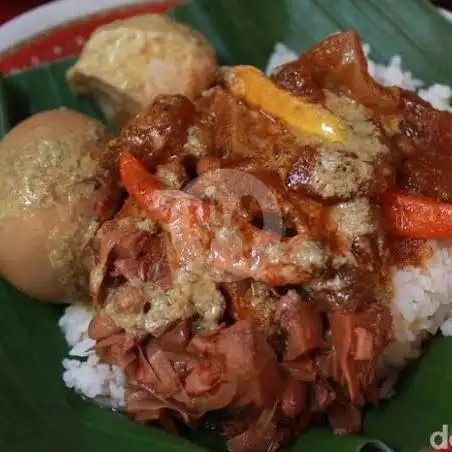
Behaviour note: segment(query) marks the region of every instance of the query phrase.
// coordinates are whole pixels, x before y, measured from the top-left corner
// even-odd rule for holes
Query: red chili
[[[395,235],[404,237],[425,239],[442,238],[452,238],[452,204],[437,201],[428,197],[397,191],[395,192],[388,192],[383,195],[381,199],[382,206],[389,224],[390,231]]]

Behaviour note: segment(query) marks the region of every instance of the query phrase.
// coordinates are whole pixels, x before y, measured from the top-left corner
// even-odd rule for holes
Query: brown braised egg
[[[88,273],[86,267],[86,256],[92,240],[102,221],[114,214],[120,194],[114,171],[110,166],[115,160],[105,150],[110,136],[99,122],[74,111],[60,109],[36,114],[16,126],[0,143],[0,274],[25,293],[38,299],[49,301],[70,301],[86,293],[88,285]]]

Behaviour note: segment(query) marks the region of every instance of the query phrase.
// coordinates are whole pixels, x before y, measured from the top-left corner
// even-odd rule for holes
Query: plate
[[[8,22],[0,27],[0,72],[7,74],[29,68],[79,54],[86,40],[97,27],[115,20],[146,13],[163,13],[177,6],[181,2],[176,0],[163,1],[157,0],[58,0],[33,9]]]

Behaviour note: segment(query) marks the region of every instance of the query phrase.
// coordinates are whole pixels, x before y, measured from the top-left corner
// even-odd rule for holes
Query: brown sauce
[[[396,238],[394,237],[389,241],[389,245],[391,260],[391,265],[401,268],[412,266],[416,267],[424,265],[427,260],[432,257],[433,251],[427,240],[417,239]]]

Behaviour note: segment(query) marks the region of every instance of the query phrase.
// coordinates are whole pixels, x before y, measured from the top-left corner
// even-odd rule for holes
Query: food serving
[[[357,433],[362,429],[363,408],[391,395],[396,377],[408,361],[420,357],[423,342],[442,325],[445,334],[451,331],[447,320],[452,307],[452,291],[446,278],[452,264],[451,112],[438,110],[408,89],[380,84],[371,76],[360,38],[351,31],[331,35],[305,54],[275,68],[268,76],[251,66],[217,67],[213,55],[206,60],[206,43],[196,34],[204,49],[199,65],[191,63],[190,68],[206,68],[203,78],[181,66],[181,72],[199,83],[193,92],[185,78],[174,91],[160,84],[142,85],[141,112],[127,123],[115,138],[96,143],[88,170],[80,163],[93,141],[86,118],[86,131],[72,135],[66,130],[41,129],[39,136],[20,125],[0,143],[0,167],[8,175],[14,167],[12,152],[23,152],[27,170],[8,203],[15,215],[0,218],[0,239],[7,240],[16,229],[6,229],[7,221],[23,220],[23,215],[40,215],[63,200],[74,199],[75,210],[62,208],[55,231],[65,230],[59,224],[77,224],[76,235],[84,240],[68,247],[66,265],[89,277],[90,308],[73,304],[59,322],[77,359],[65,359],[65,383],[101,404],[125,411],[138,422],[157,424],[174,433],[184,424],[194,429],[202,424],[226,437],[229,451],[275,451],[313,424],[326,420],[337,434]],[[120,43],[133,36],[147,49],[142,33],[152,37],[153,27],[174,26],[171,20],[147,18],[113,25],[100,32]],[[22,290],[45,299],[57,299],[60,293],[23,283],[3,264],[0,271]],[[82,70],[99,35],[94,35],[69,77],[73,81],[76,73],[94,92],[100,85]],[[53,248],[42,234],[35,238],[37,254],[54,278]],[[145,53],[158,79],[162,55],[176,64],[174,42],[164,39],[165,53]],[[120,78],[132,77],[123,64],[132,48],[121,47],[123,53],[101,77],[114,72]],[[121,83],[112,90],[102,88],[102,100],[118,105],[118,91],[125,87]],[[97,183],[82,191],[85,197],[73,196],[80,184],[94,179]],[[60,115],[77,115],[63,111],[47,121],[61,123]],[[54,170],[56,149],[63,169]],[[136,35],[127,33],[138,23],[142,25]],[[88,217],[93,224],[81,226],[79,219]],[[80,135],[91,137],[80,149]],[[0,261],[11,262],[12,249]],[[40,150],[34,167],[33,149]],[[23,138],[28,146],[16,145]]]

